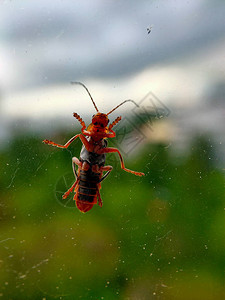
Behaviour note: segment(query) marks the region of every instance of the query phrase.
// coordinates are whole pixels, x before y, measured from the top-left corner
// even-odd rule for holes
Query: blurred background
[[[69,1],[26,1],[0,1],[0,254],[0,298],[6,299],[225,299],[225,221],[224,162],[225,124],[225,1],[192,0],[188,1],[105,1],[101,0]],[[71,158],[80,154],[81,142],[77,140],[66,150],[54,148],[40,143],[44,138],[63,144],[80,131],[80,124],[73,118],[73,112],[78,113],[89,125],[95,110],[87,93],[81,86],[71,85],[70,81],[81,81],[88,87],[100,111],[106,113],[126,99],[132,99],[139,104],[138,108],[132,103],[127,103],[109,116],[111,121],[121,114],[122,120],[115,128],[118,137],[109,141],[109,145],[118,147],[124,156],[126,167],[146,173],[145,177],[137,177],[121,170],[118,158],[115,154],[108,154],[106,162],[115,168],[102,185],[103,208],[96,206],[85,215],[78,211],[71,197],[63,202],[61,197],[74,180],[71,165]]]

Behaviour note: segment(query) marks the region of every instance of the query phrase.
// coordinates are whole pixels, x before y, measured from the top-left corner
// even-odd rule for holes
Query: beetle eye
[[[107,123],[108,125],[109,121],[109,119]]]

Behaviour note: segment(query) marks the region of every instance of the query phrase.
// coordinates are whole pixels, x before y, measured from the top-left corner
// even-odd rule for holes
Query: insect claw
[[[135,175],[140,176],[145,176],[145,174],[141,172],[137,172],[137,174]]]
[[[66,199],[68,197],[69,193],[64,193],[62,197],[62,199]]]
[[[42,142],[46,144],[50,144],[50,141],[46,139],[42,141]]]

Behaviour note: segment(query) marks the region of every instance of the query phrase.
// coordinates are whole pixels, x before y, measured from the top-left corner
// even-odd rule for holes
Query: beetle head
[[[106,114],[97,112],[97,114],[93,115],[92,119],[92,123],[88,126],[87,131],[89,131],[89,132],[93,139],[97,141],[102,139],[106,137],[107,135],[108,129],[107,125],[109,121],[108,117]]]
[[[106,128],[107,124],[108,126],[109,121],[108,116],[106,114],[102,113],[100,113],[98,112],[97,114],[93,115],[92,120],[92,124],[97,127]]]

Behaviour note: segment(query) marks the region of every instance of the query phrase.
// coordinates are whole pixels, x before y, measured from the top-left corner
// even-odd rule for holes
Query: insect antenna
[[[71,82],[71,84],[78,84],[84,87],[87,92],[88,93],[90,97],[97,112],[99,112],[99,111],[90,93],[86,86],[82,83],[80,82]]]
[[[109,115],[110,114],[115,110],[122,105],[127,102],[132,102],[138,107],[140,106],[133,100],[129,100],[131,99],[127,100],[126,100],[121,103],[114,108],[108,113],[106,114]]]

